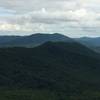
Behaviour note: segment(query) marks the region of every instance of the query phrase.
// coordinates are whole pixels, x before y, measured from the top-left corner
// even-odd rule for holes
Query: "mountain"
[[[100,37],[92,38],[87,37],[84,37],[80,38],[76,38],[75,40],[81,43],[94,50],[97,52],[100,52]]]
[[[37,47],[31,48],[20,47],[6,48],[0,48],[0,99],[2,96],[3,100],[19,100],[19,98],[22,100],[74,100],[99,100],[100,96],[100,59],[95,52],[81,44],[74,42],[47,42]]]
[[[85,44],[85,45],[96,46],[100,46],[100,37],[92,38],[87,37],[83,37],[81,38],[76,38],[76,40],[77,40]]]
[[[67,42],[72,42],[74,41],[70,38],[61,34],[56,33],[52,34],[46,34],[36,33],[38,34],[34,34],[27,36],[0,36],[0,47],[18,47],[19,46],[24,47],[22,46],[27,47],[32,47],[40,45],[46,42],[50,41],[55,42],[60,41],[64,42],[62,41]]]
[[[92,49],[98,53],[100,53],[100,46],[96,47],[92,47]]]

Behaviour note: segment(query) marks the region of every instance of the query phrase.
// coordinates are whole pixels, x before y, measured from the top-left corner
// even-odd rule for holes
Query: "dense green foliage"
[[[100,98],[100,71],[99,73],[100,67],[100,59],[98,55],[94,52],[82,45],[77,43],[71,43],[55,42],[57,43],[52,42],[48,42],[40,46],[33,48],[24,48],[20,47],[10,48],[1,48],[0,51],[0,92],[0,99],[5,100],[99,100]]]
[[[21,90],[17,90],[13,89],[15,90],[4,90],[0,91],[0,99],[3,100],[59,100],[59,96],[55,93],[57,92],[53,92],[48,90],[24,90],[26,89]]]

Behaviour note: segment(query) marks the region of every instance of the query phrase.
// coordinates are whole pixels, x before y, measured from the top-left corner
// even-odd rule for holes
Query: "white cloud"
[[[2,16],[0,16],[0,30],[6,31],[10,31],[33,32],[62,32],[65,33],[70,30],[68,29],[72,30],[72,32],[70,31],[73,35],[74,30],[80,31],[80,30],[90,32],[97,30],[99,33],[100,21],[100,1],[98,0],[27,0],[5,0],[0,0],[0,6],[4,8],[5,13],[8,13],[6,12],[7,10],[9,15],[2,14]]]

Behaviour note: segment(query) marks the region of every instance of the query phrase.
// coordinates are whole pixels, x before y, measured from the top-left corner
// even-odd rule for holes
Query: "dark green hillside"
[[[52,42],[48,42],[38,47],[32,48],[1,48],[0,51],[0,87],[2,92],[0,92],[0,97],[4,100],[20,100],[19,97],[22,100],[67,100],[65,99],[72,100],[99,100],[100,96],[100,67],[100,60],[94,52],[87,48],[77,43],[71,43],[55,42],[57,43]]]

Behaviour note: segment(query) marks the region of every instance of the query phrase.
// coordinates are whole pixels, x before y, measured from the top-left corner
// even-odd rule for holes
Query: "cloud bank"
[[[27,0],[4,0],[0,0],[0,22],[0,31],[7,31],[19,32],[23,34],[25,31],[25,33],[34,32],[61,32],[67,35],[75,36],[75,35],[79,36],[84,35],[89,35],[98,36],[100,31],[99,26],[100,28],[100,1],[96,0]]]

